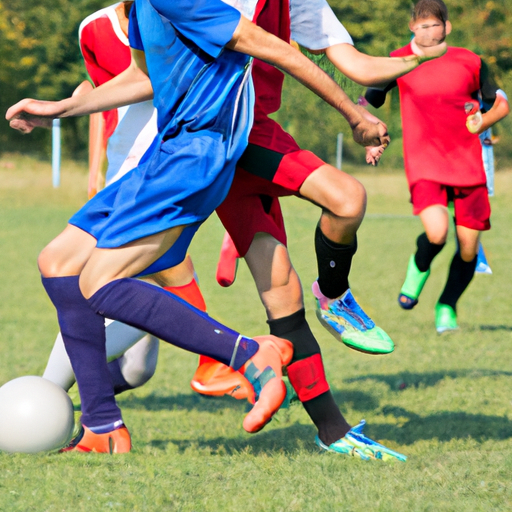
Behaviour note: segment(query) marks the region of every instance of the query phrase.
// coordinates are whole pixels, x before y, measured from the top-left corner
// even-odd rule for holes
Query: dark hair
[[[125,1],[124,3],[123,1],[124,7],[124,12],[126,17],[128,18],[129,16],[130,11],[134,2],[132,1]]]
[[[424,19],[430,17],[434,17],[440,20],[445,24],[448,19],[448,10],[446,4],[441,0],[419,0],[413,7],[411,16],[413,21],[417,21],[419,19]]]

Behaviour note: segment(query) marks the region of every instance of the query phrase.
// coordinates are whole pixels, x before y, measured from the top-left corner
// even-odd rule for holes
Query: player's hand
[[[415,37],[411,42],[411,48],[414,54],[418,57],[418,61],[420,64],[427,61],[440,57],[446,53],[447,49],[447,45],[444,41],[438,44],[430,46],[423,46],[420,48],[416,43]]]
[[[6,113],[6,118],[10,123],[11,128],[15,129],[23,133],[30,133],[35,127],[51,128],[53,119],[59,116],[63,110],[60,105],[61,102],[43,101],[27,98],[17,103],[9,108]]]
[[[386,148],[382,145],[380,146],[368,146],[364,149],[366,149],[366,163],[373,166],[377,166],[380,159],[382,155]]]
[[[353,134],[354,141],[363,146],[373,146],[377,147],[382,146],[384,150],[390,144],[390,138],[387,130],[387,126],[375,116],[362,107],[356,105],[356,108],[361,116],[359,121],[351,126]]]

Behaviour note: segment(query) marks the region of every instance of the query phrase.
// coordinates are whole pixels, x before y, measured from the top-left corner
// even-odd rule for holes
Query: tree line
[[[99,0],[54,0],[44,3],[39,0],[0,0],[0,108],[3,112],[13,103],[24,97],[32,97],[53,100],[68,96],[86,76],[78,45],[78,27],[82,19],[94,11],[112,2]],[[453,27],[448,43],[453,46],[463,46],[482,56],[488,64],[497,83],[512,98],[512,3],[508,0],[447,0]],[[350,139],[350,132],[346,124],[335,111],[291,79],[286,79],[282,107],[275,118],[293,134],[302,146],[313,151],[326,160],[334,163],[337,132],[344,132],[344,159],[361,160],[363,153]],[[368,54],[384,56],[409,41],[410,35],[407,27],[411,6],[410,0],[368,0],[361,2],[349,2],[345,0],[329,0],[333,10],[351,34],[358,49]],[[22,151],[48,155],[50,150],[50,132],[39,130],[28,136],[22,136],[9,128],[4,120],[0,125],[0,151]],[[395,88],[384,106],[375,113],[387,123],[394,141],[383,160],[384,165],[401,166],[401,135],[398,96]],[[66,119],[63,123],[65,156],[82,159],[87,157],[87,119]],[[334,71],[325,58],[310,56],[337,80],[354,100],[365,90]],[[502,143],[496,146],[497,156],[511,159],[512,151],[509,147],[511,121],[507,118],[498,128]]]

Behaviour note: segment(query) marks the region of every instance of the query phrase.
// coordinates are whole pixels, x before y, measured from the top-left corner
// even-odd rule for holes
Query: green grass
[[[406,464],[366,463],[346,457],[319,453],[312,442],[316,431],[299,404],[281,412],[262,433],[250,436],[240,428],[246,405],[229,399],[205,399],[194,394],[187,384],[196,366],[196,357],[163,344],[156,376],[144,387],[121,395],[119,401],[134,441],[133,453],[116,457],[78,454],[0,455],[0,511],[8,511],[308,511],[483,511],[512,509],[511,376],[512,339],[510,261],[512,239],[508,235],[512,217],[512,172],[499,172],[496,181],[497,196],[493,201],[493,229],[482,237],[495,275],[477,276],[459,304],[460,332],[437,337],[433,323],[433,307],[442,288],[454,246],[452,241],[438,257],[418,306],[411,312],[400,311],[395,300],[421,224],[411,216],[403,174],[360,173],[369,194],[368,214],[359,233],[359,247],[351,276],[352,290],[369,313],[394,338],[397,348],[392,356],[374,357],[351,351],[334,340],[315,320],[309,286],[316,274],[312,238],[319,211],[313,206],[291,197],[282,201],[288,224],[291,256],[305,286],[308,317],[322,347],[329,381],[339,406],[352,424],[365,417],[369,435],[410,456]],[[67,219],[85,200],[86,174],[81,166],[65,163],[61,189],[52,190],[49,164],[7,154],[0,162],[0,322],[1,334],[0,383],[25,374],[41,374],[58,328],[54,312],[40,283],[36,265],[37,252],[64,227]],[[191,251],[211,315],[250,335],[266,333],[265,315],[246,267],[241,263],[236,284],[227,290],[216,286],[214,275],[223,230],[215,217],[202,226]]]

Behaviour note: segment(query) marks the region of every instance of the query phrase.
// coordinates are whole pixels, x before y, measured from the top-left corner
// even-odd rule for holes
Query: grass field
[[[359,174],[369,193],[368,214],[359,234],[359,251],[355,259],[351,279],[353,291],[368,312],[396,340],[396,353],[379,358],[348,350],[322,329],[315,318],[309,286],[316,276],[312,236],[318,215],[317,208],[293,198],[283,200],[292,258],[305,286],[309,321],[323,348],[328,378],[341,409],[353,425],[365,417],[369,435],[410,456],[406,463],[366,462],[319,452],[313,442],[315,430],[299,404],[281,411],[262,433],[250,436],[240,428],[246,405],[229,399],[205,399],[194,394],[187,384],[196,366],[196,356],[162,344],[157,374],[144,388],[122,394],[119,401],[133,437],[134,451],[122,456],[67,454],[16,455],[0,454],[0,511],[288,511],[473,511],[512,510],[512,433],[511,380],[512,337],[510,257],[512,246],[509,227],[512,222],[512,171],[501,171],[496,180],[497,197],[493,201],[493,229],[482,237],[495,275],[477,276],[459,305],[460,332],[437,337],[433,323],[433,307],[442,288],[454,247],[453,238],[434,263],[432,274],[416,309],[408,313],[399,309],[395,300],[421,224],[411,216],[405,180],[401,173],[382,175],[375,172]],[[86,170],[74,164],[65,164],[61,189],[52,190],[50,165],[19,156],[7,155],[0,159],[0,328],[1,335],[0,384],[21,375],[41,374],[57,331],[56,317],[39,281],[35,258],[43,246],[64,227],[67,219],[85,200]],[[250,335],[266,333],[265,316],[245,264],[240,264],[238,280],[231,289],[222,289],[215,284],[215,267],[223,230],[215,217],[200,229],[191,251],[211,315]]]

